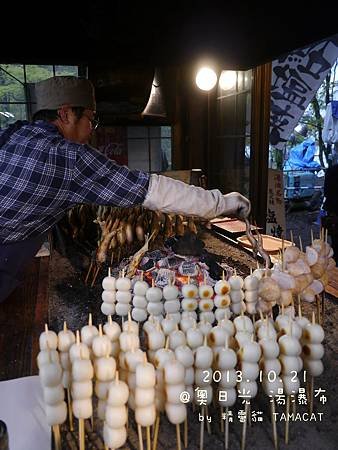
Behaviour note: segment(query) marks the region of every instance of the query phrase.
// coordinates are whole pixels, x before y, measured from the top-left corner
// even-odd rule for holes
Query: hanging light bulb
[[[196,76],[196,83],[198,87],[202,90],[206,91],[210,91],[216,85],[217,81],[217,76],[216,72],[212,69],[207,67],[202,67],[198,72]]]
[[[236,71],[224,70],[223,70],[220,77],[219,83],[222,90],[230,90],[234,88],[236,84]]]

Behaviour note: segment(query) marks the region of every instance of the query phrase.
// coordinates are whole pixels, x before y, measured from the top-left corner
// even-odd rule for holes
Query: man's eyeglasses
[[[85,114],[82,114],[91,122],[93,130],[97,129],[97,128],[99,125],[99,118],[95,117],[92,118]]]

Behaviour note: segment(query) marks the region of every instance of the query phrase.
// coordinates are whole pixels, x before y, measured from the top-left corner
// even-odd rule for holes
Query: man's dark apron
[[[45,239],[47,235],[40,235],[40,236],[22,241],[11,243],[0,244],[0,302],[4,301],[17,286],[21,283],[25,267],[31,258],[33,258],[38,251]]]

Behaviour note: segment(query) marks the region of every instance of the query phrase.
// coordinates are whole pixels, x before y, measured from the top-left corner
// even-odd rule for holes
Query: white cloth
[[[218,189],[208,190],[160,175],[152,174],[150,180],[148,191],[143,206],[151,210],[159,210],[163,212],[181,214],[189,216],[198,216],[207,219],[211,219],[219,215],[234,216],[240,218],[244,218],[248,216],[250,212],[250,201],[238,192],[234,192],[224,195]]]
[[[331,144],[338,143],[338,119],[334,117],[333,118],[332,110],[332,106],[331,102],[327,104],[322,133],[322,138],[325,143]]]
[[[51,429],[47,423],[44,408],[43,393],[38,375],[0,382],[0,419],[6,423],[9,437],[9,446],[10,450],[51,450]]]

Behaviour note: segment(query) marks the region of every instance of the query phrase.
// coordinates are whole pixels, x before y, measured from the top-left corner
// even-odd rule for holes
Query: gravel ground
[[[290,423],[290,437],[288,446],[283,442],[285,421],[277,422],[280,449],[299,450],[308,450],[309,446],[317,450],[337,450],[336,438],[338,410],[338,391],[337,331],[336,326],[338,319],[337,300],[328,296],[326,300],[326,311],[324,325],[326,335],[324,345],[325,349],[324,362],[325,371],[315,382],[315,388],[324,390],[328,401],[323,405],[317,397],[314,401],[315,420],[310,422],[300,421]],[[99,281],[94,288],[87,288],[83,282],[88,264],[88,259],[78,254],[69,259],[62,256],[54,250],[51,264],[49,310],[51,328],[57,331],[62,327],[63,320],[67,320],[68,326],[74,330],[85,325],[90,311],[93,315],[95,325],[106,320],[100,311],[100,301],[101,289]],[[273,449],[272,430],[270,419],[268,398],[261,393],[262,389],[254,400],[251,408],[252,412],[262,412],[263,422],[253,421],[247,432],[247,449]],[[238,273],[245,275],[249,273],[249,267],[255,267],[256,263],[248,254],[233,247],[208,232],[202,235],[206,245],[206,249],[216,257],[219,262],[224,262],[237,268]],[[205,429],[204,440],[204,449],[224,449],[224,437],[220,430],[219,410],[211,406],[209,413],[211,420],[211,435]],[[176,449],[176,439],[175,428],[163,417],[161,421],[158,449]],[[240,448],[242,425],[238,419],[238,411],[244,407],[238,400],[233,410],[234,422],[230,424],[229,448],[236,450]],[[193,450],[199,448],[200,423],[198,419],[198,411],[189,410],[189,440],[188,449]],[[104,448],[100,437],[102,424],[96,422],[96,432],[91,432],[87,423],[88,439],[87,449],[95,449]],[[301,224],[301,212],[295,212],[292,218],[291,224],[294,234],[298,229],[305,245],[310,229]],[[137,437],[133,420],[133,414],[131,414],[127,445],[124,449],[137,449]],[[65,427],[63,431],[64,448],[76,448],[76,433],[70,433]],[[304,314],[311,317],[312,305],[305,305]],[[306,405],[297,405],[297,412],[306,413]],[[281,413],[286,410],[284,406],[278,406],[277,411]],[[321,422],[318,413],[323,413]]]

